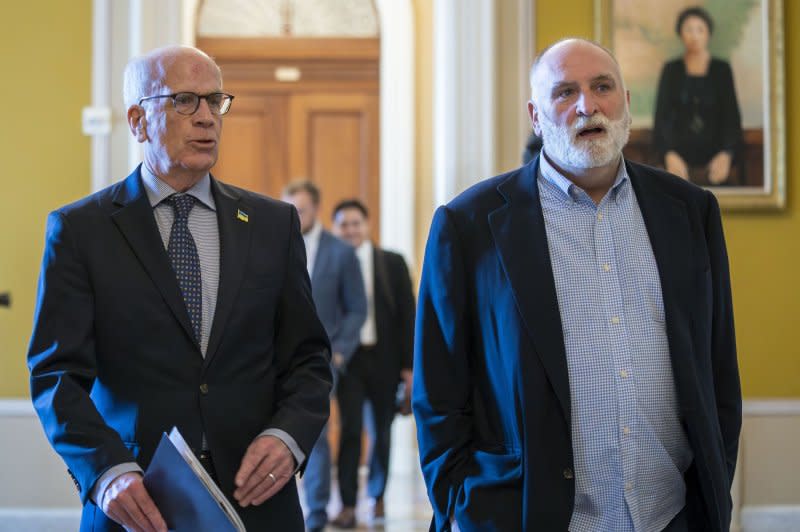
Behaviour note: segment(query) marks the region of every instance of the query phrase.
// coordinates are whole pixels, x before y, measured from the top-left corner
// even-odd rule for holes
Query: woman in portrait
[[[657,95],[653,131],[654,146],[666,169],[670,172],[700,185],[737,185],[744,182],[741,172],[731,172],[742,140],[741,118],[730,65],[726,61],[711,56],[708,46],[713,30],[713,20],[707,11],[699,7],[689,7],[678,15],[675,29],[684,46],[684,56],[666,63],[661,72]]]

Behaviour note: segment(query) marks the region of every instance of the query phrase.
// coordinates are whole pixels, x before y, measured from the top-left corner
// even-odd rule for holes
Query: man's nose
[[[592,116],[599,110],[593,94],[589,91],[582,91],[577,101],[576,108],[577,113],[582,116]]]
[[[210,110],[208,102],[205,98],[201,98],[199,102],[198,108],[192,116],[193,121],[196,125],[205,126],[207,127],[213,125],[214,121],[214,117]]]

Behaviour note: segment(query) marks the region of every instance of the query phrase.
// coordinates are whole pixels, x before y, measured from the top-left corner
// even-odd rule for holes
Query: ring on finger
[[[275,475],[271,472],[267,474],[269,475],[268,476],[273,482],[273,484],[277,482],[277,479]]]

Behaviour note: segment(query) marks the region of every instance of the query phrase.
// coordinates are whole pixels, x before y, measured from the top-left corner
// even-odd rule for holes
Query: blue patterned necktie
[[[175,272],[184,301],[190,317],[196,340],[200,343],[201,339],[202,309],[202,296],[201,273],[199,257],[195,242],[189,230],[188,223],[189,213],[195,204],[196,200],[193,196],[186,194],[171,196],[164,201],[173,207],[174,218],[167,250],[170,261]]]

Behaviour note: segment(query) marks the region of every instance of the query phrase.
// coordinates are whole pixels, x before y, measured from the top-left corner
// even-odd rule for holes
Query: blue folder
[[[164,433],[143,479],[145,487],[158,508],[171,531],[180,532],[244,532],[245,528],[232,506],[211,479],[191,452],[175,427],[169,435]]]

